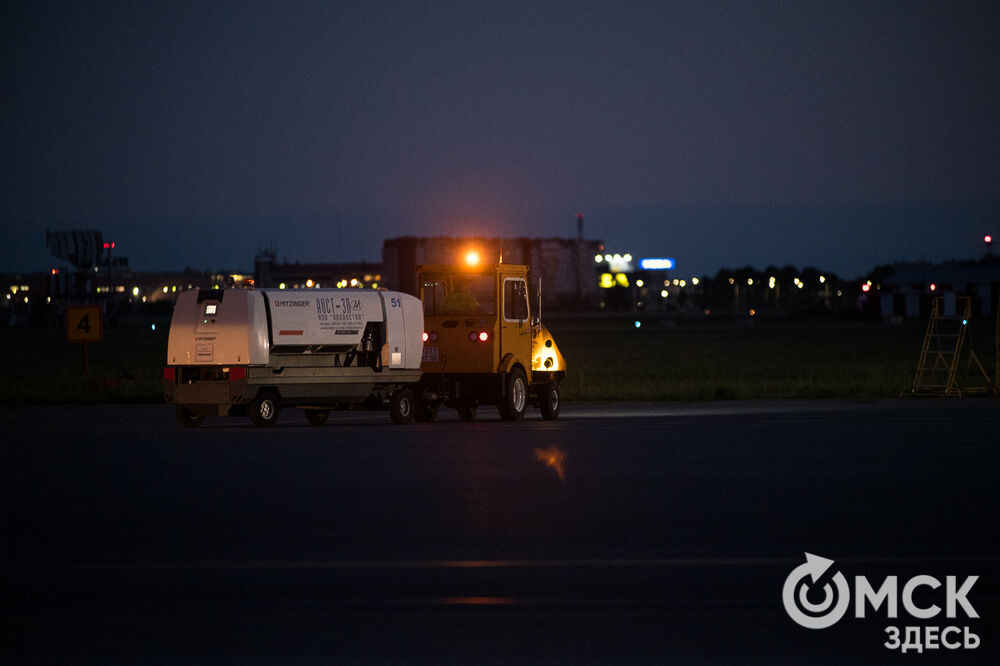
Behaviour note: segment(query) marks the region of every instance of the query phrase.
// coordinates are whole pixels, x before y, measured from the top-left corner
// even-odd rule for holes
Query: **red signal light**
[[[483,342],[487,342],[489,339],[489,333],[485,331],[481,331],[478,335],[478,337],[479,341]]]
[[[106,242],[103,244],[103,248],[105,249],[109,249],[110,245],[108,242]]]
[[[425,330],[422,334],[422,341],[424,342],[428,342],[429,338],[429,335]]]
[[[984,240],[985,244],[990,245],[992,244],[993,240],[992,236],[990,235],[986,235],[985,237],[984,235]]]
[[[929,287],[931,292],[936,291],[937,287],[935,283],[931,283]]]

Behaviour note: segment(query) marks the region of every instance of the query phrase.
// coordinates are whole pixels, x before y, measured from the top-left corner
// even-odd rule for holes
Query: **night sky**
[[[677,258],[680,273],[713,274],[722,266],[813,265],[851,277],[896,260],[978,258],[984,233],[1000,234],[1000,2],[702,2],[645,3],[373,2],[4,2],[0,11],[2,136],[0,272],[45,270],[57,264],[44,247],[45,229],[102,229],[138,270],[192,267],[250,269],[258,246],[274,244],[280,257],[304,262],[378,260],[383,239],[403,235],[574,236],[576,212],[586,213],[586,237],[605,240],[608,251]]]

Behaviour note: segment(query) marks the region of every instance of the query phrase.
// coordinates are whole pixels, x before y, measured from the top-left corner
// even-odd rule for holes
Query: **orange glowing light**
[[[480,256],[478,252],[474,250],[470,250],[464,255],[464,260],[467,265],[471,267],[478,266],[480,262]]]
[[[553,468],[556,472],[561,481],[565,481],[565,477],[563,463],[566,457],[566,453],[554,446],[551,446],[547,449],[534,449],[536,459],[546,465]]]

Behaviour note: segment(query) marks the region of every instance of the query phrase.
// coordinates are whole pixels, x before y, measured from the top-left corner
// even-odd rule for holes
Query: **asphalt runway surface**
[[[197,430],[178,427],[168,406],[0,407],[3,508],[2,648],[5,663],[890,663],[1000,663],[1000,402],[957,401],[795,402],[566,406],[560,420],[505,423],[485,407],[476,422],[465,423],[445,409],[436,423],[394,427],[385,413],[342,412],[323,427],[309,427],[298,410],[285,410],[275,428],[254,429],[245,418],[210,419]],[[886,617],[886,605],[858,619],[852,609],[829,629],[805,629],[791,619],[782,602],[783,586],[807,552],[832,559],[848,582],[864,575],[876,588],[887,577],[934,576],[943,586],[917,588],[916,605],[945,607],[945,577],[980,576],[966,597],[979,616],[925,619]],[[978,648],[901,654],[885,647],[887,626],[967,627],[982,640]],[[824,577],[805,599],[822,607]]]

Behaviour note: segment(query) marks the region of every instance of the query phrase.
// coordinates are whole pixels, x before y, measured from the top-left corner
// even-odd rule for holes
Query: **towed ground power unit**
[[[302,407],[310,424],[323,425],[331,409],[388,408],[394,422],[407,423],[414,417],[414,387],[421,377],[423,314],[421,301],[404,293],[381,290],[262,290],[216,289],[186,291],[178,297],[170,326],[164,380],[164,395],[175,407],[178,421],[185,426],[198,426],[206,416],[248,415],[255,426],[273,425],[282,407]]]

